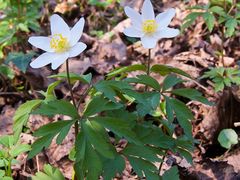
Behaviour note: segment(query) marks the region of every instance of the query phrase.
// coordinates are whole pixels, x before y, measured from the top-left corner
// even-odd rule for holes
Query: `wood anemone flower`
[[[81,36],[82,36],[84,24],[85,22],[84,18],[82,18],[75,24],[73,28],[70,28],[66,23],[59,15],[55,14],[50,17],[51,36],[49,37],[38,36],[32,37],[29,38],[28,42],[34,46],[43,50],[47,52],[42,54],[38,57],[32,62],[31,61],[30,66],[33,68],[39,68],[47,65],[51,63],[51,67],[54,71],[56,69],[62,64],[69,58],[74,57],[78,55],[86,49],[87,45],[81,42],[78,42]]]
[[[133,9],[129,7],[125,7],[124,10],[126,14],[130,19],[132,24],[132,26],[125,29],[124,32],[125,35],[131,37],[141,38],[141,42],[144,48],[146,48],[150,49],[155,47],[157,43],[158,40],[162,38],[171,38],[176,36],[180,33],[178,29],[170,28],[168,26],[175,15],[175,9],[172,8],[162,13],[161,13],[155,17],[155,16],[152,4],[150,0],[145,0],[142,7],[141,14],[140,14]]]

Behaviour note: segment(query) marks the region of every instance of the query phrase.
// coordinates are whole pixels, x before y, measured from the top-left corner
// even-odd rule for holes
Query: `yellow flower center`
[[[154,20],[145,20],[142,25],[142,29],[145,34],[152,34],[156,32],[158,27],[158,25],[156,21]]]
[[[59,53],[67,51],[70,47],[69,43],[67,38],[63,37],[62,34],[54,34],[52,37],[51,41],[50,42],[50,47],[56,51],[54,52],[58,52]]]

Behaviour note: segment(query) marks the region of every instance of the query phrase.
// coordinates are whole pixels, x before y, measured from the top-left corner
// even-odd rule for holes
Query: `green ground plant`
[[[221,33],[220,35],[222,40],[221,50],[215,54],[218,54],[222,61],[223,66],[224,66],[224,46],[223,44],[225,40],[235,36],[239,32],[240,18],[240,2],[233,0],[210,0],[207,5],[199,5],[188,8],[192,11],[185,17],[182,29],[183,30],[191,26],[198,17],[202,17],[205,23],[207,28],[210,33],[215,29],[219,29]],[[225,90],[226,88],[230,88],[234,85],[240,86],[240,72],[239,67],[214,67],[209,70],[209,71],[205,72],[201,78],[209,78],[213,81],[213,85],[216,93]],[[238,143],[238,137],[236,133],[233,129],[223,129],[220,133],[218,137],[218,141],[222,147],[229,149],[234,145]]]
[[[31,149],[28,155],[29,160],[46,148],[48,148],[53,140],[58,144],[61,144],[73,126],[75,131],[75,143],[68,158],[74,162],[73,179],[81,179],[97,180],[101,175],[104,179],[109,180],[115,177],[117,173],[121,174],[125,168],[125,158],[129,161],[134,171],[139,177],[154,180],[179,179],[178,170],[176,166],[161,174],[162,166],[166,156],[171,152],[185,158],[189,163],[193,163],[191,153],[194,148],[195,141],[192,136],[192,127],[191,122],[194,118],[192,112],[187,106],[179,97],[211,105],[211,104],[199,91],[189,88],[176,88],[176,85],[192,79],[190,75],[180,69],[166,65],[156,64],[151,65],[151,50],[158,41],[148,42],[152,39],[148,37],[147,41],[145,41],[149,53],[145,63],[116,68],[106,75],[105,79],[94,83],[92,80],[92,74],[82,75],[76,74],[69,72],[69,63],[66,57],[66,72],[51,76],[48,78],[59,78],[48,86],[47,92],[40,92],[44,98],[31,100],[26,102],[19,107],[14,117],[14,139],[19,139],[20,134],[27,125],[30,115],[39,115],[51,117],[58,115],[62,115],[60,120],[46,124],[36,130],[33,134],[37,139],[32,145]],[[53,32],[57,30],[52,26],[52,38],[50,44],[55,56],[62,55],[67,52],[67,57],[70,57],[72,48],[68,42],[68,37],[63,37],[64,34],[54,34]],[[46,164],[42,173],[38,173],[32,178],[35,180],[41,180],[42,177],[55,178],[63,179],[60,171]],[[54,92],[55,88],[62,82],[67,82],[71,96],[71,101],[64,99],[57,99]],[[72,86],[76,81],[88,85],[86,92],[80,96],[78,103],[73,95]],[[143,24],[143,32],[148,35],[157,31],[157,22],[154,15],[154,20],[146,20]],[[35,68],[43,67],[51,62],[53,70],[62,64],[46,57],[45,62],[34,60],[30,65]],[[74,28],[73,26],[71,33],[80,36],[81,32],[74,32],[78,28],[82,31],[84,24],[84,20],[82,17]],[[168,23],[165,27],[170,34],[163,34],[168,37],[175,37],[178,33],[178,29],[168,28]],[[55,25],[62,22],[59,15],[53,15],[51,21]],[[115,147],[121,141],[125,141],[125,147],[119,150]],[[83,46],[81,53],[85,48],[84,43],[78,42],[79,36],[75,39],[71,39],[75,44],[79,43]],[[176,136],[174,132],[176,127],[184,132],[180,135]],[[168,11],[170,20],[175,13],[174,8]],[[140,74],[132,77],[128,74],[136,71]],[[164,80],[160,82],[154,77],[161,76]],[[86,96],[90,97],[87,103],[83,101]],[[34,44],[34,37],[28,40],[32,44]],[[145,6],[149,5],[150,1],[146,0]],[[47,52],[39,57],[45,56]],[[160,162],[159,167],[155,165]],[[126,8],[125,11],[132,11]],[[80,110],[80,105],[84,109]],[[146,7],[145,10],[150,11]]]
[[[25,152],[27,152],[31,150],[31,146],[27,144],[24,144],[19,141],[19,138],[15,138],[13,137],[15,136],[11,135],[0,136],[0,168],[2,168],[5,170],[0,170],[0,179],[7,180],[12,180],[12,165],[17,164],[18,162],[16,159],[17,156]]]

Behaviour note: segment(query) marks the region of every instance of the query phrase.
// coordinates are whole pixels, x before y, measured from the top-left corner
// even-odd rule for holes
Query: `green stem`
[[[67,59],[66,64],[66,68],[67,78],[68,86],[70,93],[73,104],[77,110],[77,105],[74,98],[73,91],[71,85],[70,79],[69,66],[69,62]],[[74,126],[75,130],[75,138],[77,138],[79,127],[78,121],[75,122],[75,128]]]
[[[11,177],[12,176],[11,167],[11,163],[12,159],[9,159],[7,170],[7,176]]]
[[[146,73],[149,77],[150,73],[150,69],[151,57],[151,49],[148,49],[148,53],[147,64],[147,71]],[[147,84],[145,87],[145,91],[148,91],[148,87]]]
[[[148,50],[148,55],[147,68],[147,75],[150,75],[150,70],[151,56],[151,49]]]

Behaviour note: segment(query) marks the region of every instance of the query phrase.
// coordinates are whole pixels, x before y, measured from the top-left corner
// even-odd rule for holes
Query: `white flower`
[[[132,26],[124,30],[124,34],[130,37],[142,38],[141,39],[141,41],[144,48],[154,48],[156,45],[158,40],[162,38],[171,38],[176,36],[179,34],[179,30],[177,29],[167,27],[170,23],[175,14],[175,9],[172,8],[162,13],[161,13],[155,17],[153,7],[150,0],[145,0],[143,4],[142,10],[140,14],[131,8],[129,7],[125,7],[124,10],[126,14],[131,20]]]
[[[30,37],[28,41],[30,43],[34,46],[43,50],[47,51],[41,55],[32,62],[31,61],[30,66],[33,68],[39,68],[47,65],[51,63],[51,65],[52,69],[56,69],[62,64],[69,58],[74,57],[78,55],[86,49],[87,45],[81,42],[78,42],[81,36],[82,36],[84,24],[85,22],[84,18],[82,18],[75,24],[73,28],[70,28],[60,16],[56,14],[55,14],[50,17],[51,36],[49,37],[38,36],[34,37]]]

